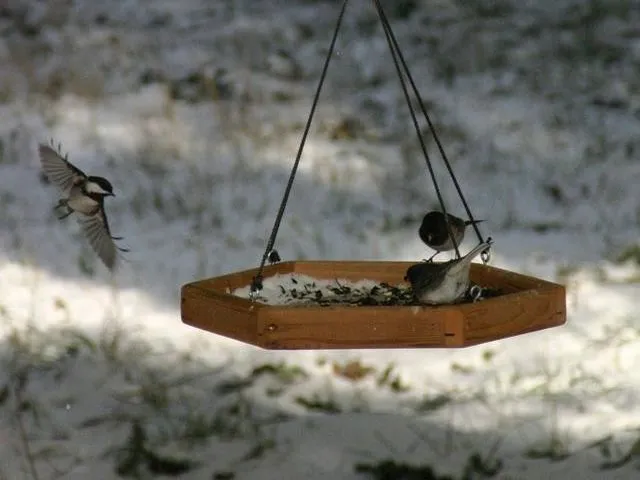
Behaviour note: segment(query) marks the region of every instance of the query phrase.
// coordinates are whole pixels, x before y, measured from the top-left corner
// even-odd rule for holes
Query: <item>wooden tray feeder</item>
[[[492,289],[500,293],[480,301],[439,306],[409,305],[368,306],[344,304],[331,304],[327,306],[311,303],[300,305],[268,304],[231,294],[237,289],[252,285],[252,290],[257,292],[263,279],[279,274],[303,274],[316,279],[357,281],[365,279],[394,286],[407,286],[404,278],[408,267],[417,262],[292,261],[265,266],[266,260],[279,262],[279,257],[273,249],[276,237],[306,140],[347,2],[344,0],[297,154],[278,214],[259,268],[194,282],[184,285],[181,292],[182,322],[192,326],[267,349],[298,349],[439,348],[466,347],[564,324],[566,320],[565,288],[557,284],[481,264],[472,264],[469,280],[484,289]],[[457,191],[471,221],[473,217],[419,94],[379,0],[374,0],[384,31],[442,212],[446,218],[446,210],[408,91],[406,76]],[[459,258],[458,244],[447,222],[447,232]],[[471,222],[481,244],[485,242],[476,224]]]
[[[304,306],[268,305],[235,296],[228,293],[250,284],[258,269],[253,269],[187,284],[182,287],[181,298],[182,320],[186,324],[267,349],[339,349],[465,347],[564,324],[566,320],[565,289],[560,285],[493,267],[473,263],[470,280],[480,285],[501,290],[502,295],[472,303],[441,306]],[[302,273],[316,278],[358,280],[369,279],[396,285],[404,283],[403,277],[411,262],[292,261],[268,266],[263,269],[266,277],[280,273]]]

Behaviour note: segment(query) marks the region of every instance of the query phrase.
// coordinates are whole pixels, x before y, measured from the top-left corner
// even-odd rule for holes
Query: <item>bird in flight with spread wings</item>
[[[109,270],[114,270],[118,257],[118,251],[125,252],[129,250],[118,246],[113,242],[122,238],[112,236],[110,230],[104,207],[104,201],[106,197],[115,196],[111,183],[106,178],[95,176],[89,176],[68,161],[67,156],[60,153],[60,145],[56,150],[53,145],[40,144],[39,149],[39,156],[44,173],[48,179],[60,189],[64,197],[59,200],[54,210],[63,209],[64,213],[58,218],[63,219],[75,212],[83,231],[93,249]]]

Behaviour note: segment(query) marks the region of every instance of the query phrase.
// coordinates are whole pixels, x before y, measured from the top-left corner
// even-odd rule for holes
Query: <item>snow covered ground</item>
[[[189,281],[258,265],[295,155],[339,6],[337,1],[174,1],[4,0],[0,9],[0,478],[152,478],[162,473],[190,479],[371,478],[567,478],[636,478],[640,464],[640,160],[640,3],[635,0],[473,1],[436,0],[384,2],[401,46],[476,217],[485,219],[484,232],[494,237],[493,265],[566,283],[569,318],[567,326],[463,350],[266,352],[184,326],[179,317],[179,286]],[[283,258],[419,260],[427,255],[416,234],[422,213],[437,205],[383,35],[370,2],[351,0],[317,114],[276,245]],[[123,268],[111,278],[89,249],[73,219],[59,223],[52,211],[57,192],[41,181],[35,146],[53,137],[81,169],[110,178],[118,195],[107,207],[113,232],[131,249]],[[449,209],[463,214],[456,193],[438,166]],[[399,474],[401,464],[414,466],[414,477]],[[378,474],[355,471],[358,464],[369,464]],[[398,469],[382,477],[385,459]]]

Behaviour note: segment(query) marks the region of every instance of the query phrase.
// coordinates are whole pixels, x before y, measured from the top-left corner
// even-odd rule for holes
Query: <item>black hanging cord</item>
[[[423,139],[415,112],[406,84],[401,66],[398,60],[400,54],[399,49],[389,23],[381,5],[379,0],[374,0],[375,6],[382,23],[384,32],[387,40],[394,64],[396,68],[400,82],[410,113],[429,173],[431,177],[440,206],[445,219],[445,223],[450,239],[453,243],[456,255],[459,259],[460,255],[459,248],[449,222],[448,216],[445,205],[428,152]],[[411,81],[411,77],[405,64],[403,64],[407,76]]]
[[[423,152],[425,156],[442,210],[449,231],[449,235],[456,248],[456,253],[459,258],[458,249],[450,229],[446,212],[428,156],[415,119],[415,114],[407,93],[399,66],[397,58],[399,58],[413,91],[418,101],[419,105],[445,164],[471,223],[478,238],[479,242],[483,243],[483,238],[473,216],[449,161],[431,120],[426,110],[420,94],[410,73],[408,66],[400,49],[387,17],[379,0],[373,0],[383,26],[392,54],[409,106],[414,124],[418,130],[418,134]]]
[[[279,209],[278,213],[257,273],[252,282],[251,287],[251,295],[262,289],[263,270],[266,262],[272,251],[282,219],[297,170],[311,125],[312,121],[319,99],[321,91],[335,46],[338,33],[346,8],[348,0],[343,0],[342,6],[338,17],[329,49],[321,74],[320,79],[313,100],[311,108],[303,133],[297,153]]]

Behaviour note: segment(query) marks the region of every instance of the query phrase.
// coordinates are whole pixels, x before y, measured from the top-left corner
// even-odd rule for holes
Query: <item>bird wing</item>
[[[407,272],[407,278],[413,286],[417,286],[421,289],[428,289],[439,284],[446,273],[450,262],[423,262],[410,266]]]
[[[117,251],[128,251],[127,249],[121,248],[115,244],[114,239],[118,239],[121,237],[112,237],[102,203],[94,215],[78,215],[78,220],[92,248],[107,267],[112,271],[115,266],[117,255]]]
[[[80,183],[87,178],[86,174],[72,164],[64,157],[50,146],[42,144],[39,147],[39,155],[43,170],[48,179],[55,184],[64,192],[68,191],[73,185]]]

